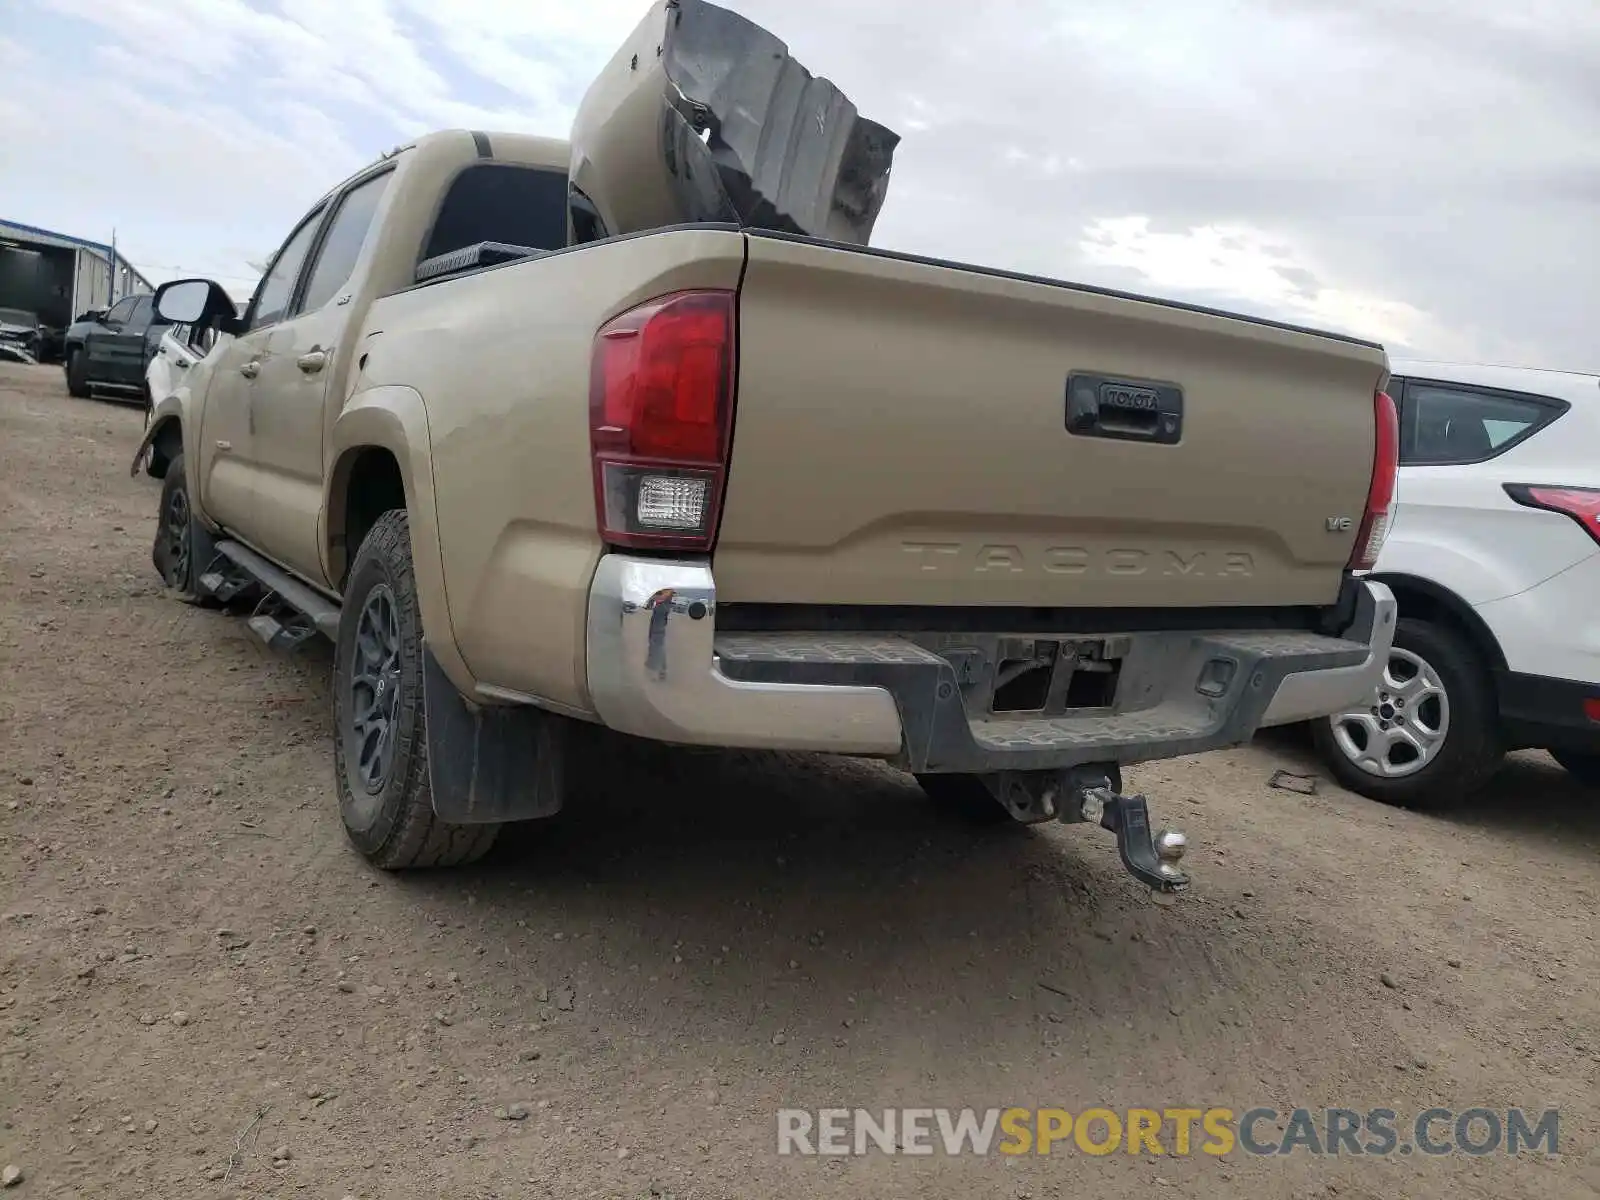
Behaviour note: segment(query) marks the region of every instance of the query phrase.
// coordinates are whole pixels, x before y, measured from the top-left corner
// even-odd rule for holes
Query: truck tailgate
[[[1386,354],[1373,344],[1185,307],[1000,273],[771,235],[751,235],[738,312],[739,367],[730,469],[714,564],[720,600],[747,603],[1073,607],[1325,606],[1336,600],[1364,508],[1374,457],[1374,391],[1387,382]],[[1078,393],[1079,432],[1069,431],[1069,391]]]

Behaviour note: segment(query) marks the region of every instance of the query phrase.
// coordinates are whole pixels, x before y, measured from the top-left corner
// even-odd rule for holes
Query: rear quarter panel
[[[1375,346],[1045,282],[767,237],[752,237],[739,314],[740,376],[728,492],[714,560],[720,600],[848,605],[1165,606],[1329,604],[1337,596],[1369,485],[1374,444],[1372,393],[1387,379],[1386,355]],[[1182,442],[1169,446],[1079,438],[1065,432],[1065,381],[1073,370],[1181,384],[1186,407]],[[1354,518],[1346,532],[1329,532],[1330,516]]]
[[[650,297],[690,287],[736,288],[744,262],[744,239],[736,232],[694,228],[597,243],[383,297],[373,308],[362,344],[361,386],[404,385],[419,394],[426,410],[443,584],[458,650],[476,683],[588,709],[583,651],[588,589],[600,553],[590,461],[588,401],[593,334],[612,316]]]

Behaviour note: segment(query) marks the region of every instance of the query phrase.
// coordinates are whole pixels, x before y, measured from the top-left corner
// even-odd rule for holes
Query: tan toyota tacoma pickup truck
[[[156,294],[162,316],[215,335],[155,406],[133,466],[162,480],[154,560],[170,588],[188,601],[240,608],[267,643],[286,648],[320,633],[335,641],[334,778],[349,839],[381,868],[467,863],[487,851],[502,823],[552,816],[567,802],[563,765],[579,721],[662,742],[872,756],[912,771],[932,798],[982,820],[1094,822],[1114,834],[1128,871],[1161,894],[1184,888],[1182,834],[1152,832],[1145,798],[1121,792],[1121,765],[1242,744],[1261,726],[1322,716],[1367,696],[1388,654],[1395,604],[1383,585],[1366,580],[1393,496],[1396,434],[1383,349],[1357,340],[1115,292],[867,248],[897,139],[800,66],[768,32],[699,0],[660,2],[593,84],[567,142],[497,133],[442,131],[388,154],[318,199],[283,243],[242,315],[214,282],[175,280]]]

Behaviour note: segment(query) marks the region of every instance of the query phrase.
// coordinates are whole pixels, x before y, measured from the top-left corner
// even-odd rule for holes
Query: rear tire
[[[1490,780],[1505,754],[1493,681],[1476,647],[1455,628],[1405,616],[1397,621],[1392,654],[1383,680],[1363,707],[1311,723],[1315,746],[1339,783],[1350,790],[1383,803],[1420,810],[1443,811],[1460,806]],[[1409,690],[1411,707],[1394,707],[1394,701]],[[1426,749],[1412,758],[1414,744]],[[1423,692],[1427,696],[1419,705],[1414,699]],[[1438,730],[1438,739],[1424,735]]]
[[[1557,750],[1550,750],[1550,754],[1574,779],[1587,788],[1600,788],[1600,754]]]
[[[362,543],[351,570],[336,641],[334,675],[335,763],[340,812],[350,842],[373,864],[385,870],[462,865],[481,859],[492,847],[501,827],[497,824],[457,825],[441,821],[434,812],[430,788],[423,688],[423,633],[415,584],[407,513],[391,509],[377,520]]]
[[[91,395],[88,380],[88,364],[86,352],[81,348],[74,348],[68,352],[64,369],[66,378],[66,384],[69,395],[75,398],[87,398]]]

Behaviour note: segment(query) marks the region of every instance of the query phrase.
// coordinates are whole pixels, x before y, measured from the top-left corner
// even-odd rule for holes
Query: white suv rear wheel
[[[1504,757],[1493,679],[1472,641],[1451,626],[1403,616],[1397,622],[1394,645],[1382,679],[1363,705],[1312,724],[1314,742],[1335,778],[1348,789],[1383,802],[1407,807],[1440,809],[1460,804],[1487,781]]]

